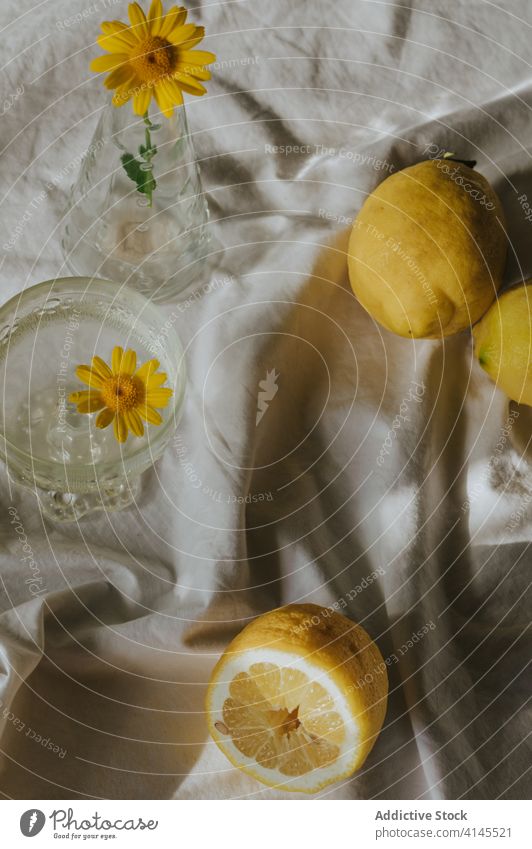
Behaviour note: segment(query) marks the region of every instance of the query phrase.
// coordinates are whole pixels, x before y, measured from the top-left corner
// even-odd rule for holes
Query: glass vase
[[[189,133],[184,105],[176,109],[170,120],[157,111],[142,117],[134,116],[129,106],[115,107],[110,104],[103,111],[92,141],[83,159],[78,179],[72,188],[62,236],[62,244],[67,265],[73,274],[96,276],[127,284],[154,301],[168,300],[187,288],[199,277],[208,248],[208,211],[192,141]]]
[[[140,489],[140,475],[162,455],[181,414],[185,385],[185,370],[182,347],[173,327],[163,320],[160,309],[136,292],[113,282],[84,278],[66,278],[39,284],[14,297],[0,309],[0,388],[2,392],[0,415],[0,455],[12,480],[34,491],[39,497],[43,513],[55,521],[74,521],[96,510],[116,511],[128,506],[136,499]],[[85,388],[75,374],[76,365],[89,363],[95,354],[110,363],[113,347],[136,350],[138,365],[155,357],[167,375],[167,385],[173,389],[171,401],[161,413],[163,420],[159,426],[147,425],[141,438],[130,435],[125,443],[116,442],[112,425],[102,430],[95,425],[96,414],[80,414],[68,400],[70,393]]]

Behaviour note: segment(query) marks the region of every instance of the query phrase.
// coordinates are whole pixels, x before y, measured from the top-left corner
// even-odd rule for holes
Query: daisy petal
[[[150,27],[151,34],[154,36],[158,35],[164,18],[164,12],[161,0],[152,0],[148,14],[148,20]]]
[[[178,63],[175,69],[174,76],[178,73],[185,73],[198,80],[207,81],[211,79],[211,71],[206,68],[200,66],[192,65],[188,63],[184,64]]]
[[[83,400],[91,395],[91,390],[81,390],[70,393],[68,397],[68,403],[76,403],[79,401]]]
[[[177,46],[185,43],[189,40],[200,34],[196,31],[201,28],[197,28],[195,24],[187,24],[174,27],[166,36],[171,43]]]
[[[175,71],[173,78],[179,88],[190,94],[200,96],[206,93],[206,88],[198,81],[189,75],[179,71]]]
[[[118,442],[122,443],[127,440],[128,432],[128,427],[126,422],[122,414],[116,414],[113,422],[114,434]]]
[[[143,116],[148,110],[152,96],[151,88],[147,87],[140,91],[136,92],[133,99],[133,109],[136,115]]]
[[[115,53],[115,54],[99,56],[92,60],[90,64],[90,70],[97,73],[110,71],[121,65],[126,63],[128,60],[127,54],[121,53]]]
[[[144,382],[146,382],[150,376],[151,373],[156,371],[159,367],[160,363],[157,359],[151,359],[143,364],[136,372],[136,376]]]
[[[112,98],[112,104],[116,107],[123,107],[127,103],[128,103],[131,98],[131,93],[115,92]]]
[[[143,406],[138,408],[138,412],[142,419],[151,424],[156,425],[160,425],[162,422],[162,418],[160,414],[153,408],[146,404]]]
[[[174,6],[169,9],[160,28],[159,35],[162,37],[167,37],[172,30],[177,26],[181,26],[185,23],[187,15],[188,14],[186,9],[182,7],[178,7]]]
[[[110,409],[105,407],[98,415],[95,422],[96,426],[101,429],[105,428],[110,425],[114,418],[116,414]]]
[[[145,38],[149,36],[150,34],[149,28],[146,21],[146,17],[142,9],[139,4],[136,2],[128,5],[128,13],[132,28],[132,31],[139,37]]]
[[[156,408],[164,408],[168,403],[174,392],[169,388],[162,388],[148,391],[146,398],[147,404]]]
[[[134,93],[136,86],[134,80],[127,84],[128,85],[118,87],[115,92],[112,99],[113,105],[118,107],[122,106],[130,100]]]
[[[120,369],[120,374],[131,375],[135,372],[136,366],[136,353],[133,349],[128,349],[124,354],[121,362]]]
[[[112,359],[111,363],[112,367],[112,372],[115,374],[119,372],[123,356],[123,349],[119,346],[115,346],[112,353]]]
[[[96,40],[98,45],[106,52],[114,54],[123,54],[125,50],[131,49],[129,45],[124,42],[122,35],[107,35],[103,34],[103,35],[98,36]]]
[[[181,106],[183,103],[183,97],[180,85],[169,77],[160,81],[160,85],[163,89],[167,102],[169,102],[176,106]]]
[[[144,433],[144,426],[141,419],[139,413],[134,409],[124,412],[124,416],[127,425],[134,435],[138,437],[142,437]]]
[[[179,62],[188,63],[192,65],[208,65],[216,61],[216,55],[208,51],[183,49],[179,51]]]
[[[167,381],[167,377],[166,373],[160,373],[154,374],[144,381],[148,392],[153,389],[156,389],[160,387]]]
[[[134,33],[126,23],[116,20],[102,22],[101,27],[103,34],[110,36],[116,36],[120,41],[121,39],[126,47],[132,48],[137,45],[138,41]]]
[[[95,387],[100,388],[102,384],[102,380],[100,376],[96,373],[87,365],[79,365],[76,369],[76,375],[82,382]]]
[[[102,378],[102,380],[106,379],[112,376],[111,370],[102,358],[98,356],[94,356],[91,361],[91,365],[92,371]]]
[[[154,96],[161,112],[167,117],[171,117],[174,110],[174,104],[167,94],[161,83],[161,82],[155,84],[154,89]]]
[[[104,83],[106,88],[111,89],[128,85],[134,76],[134,71],[127,65],[122,65],[114,69],[105,80]]]
[[[204,38],[204,27],[198,27],[196,36],[185,43],[180,45],[180,50],[189,50],[193,48],[199,44]]]
[[[105,407],[105,403],[99,394],[100,393],[96,393],[88,398],[78,401],[77,406],[77,412],[83,414],[92,413],[101,410]]]

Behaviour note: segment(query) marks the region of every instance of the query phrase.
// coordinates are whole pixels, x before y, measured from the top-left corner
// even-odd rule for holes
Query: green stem
[[[155,187],[155,182],[153,178],[153,169],[151,165],[152,160],[156,152],[156,147],[152,145],[151,134],[150,132],[152,124],[149,118],[148,111],[145,112],[143,119],[146,127],[145,132],[145,143],[146,150],[143,157],[148,165],[150,165],[150,170],[151,180],[149,184],[148,191],[146,192],[149,203],[149,207],[152,207],[153,201],[153,190]]]
[[[157,146],[153,144],[150,132],[154,127],[149,118],[147,111],[143,117],[145,128],[145,144],[139,146],[139,150],[140,160],[130,153],[126,153],[122,155],[121,159],[124,169],[131,180],[136,183],[138,192],[145,195],[148,201],[148,206],[152,208],[153,202],[153,193],[157,184],[153,174],[153,170],[152,161],[157,152]]]

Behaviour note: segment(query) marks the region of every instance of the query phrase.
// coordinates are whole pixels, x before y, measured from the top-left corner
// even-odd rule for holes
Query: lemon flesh
[[[491,307],[481,320],[473,329],[475,355],[480,365],[498,386],[514,401],[532,406],[532,281],[504,292]]]
[[[388,686],[385,663],[376,645],[362,628],[340,614],[312,605],[291,605],[270,612],[251,623],[233,640],[213,671],[207,697],[209,730],[215,742],[232,763],[264,783],[279,789],[311,793],[350,775],[363,764],[376,740],[385,716]]]
[[[348,247],[349,278],[353,291],[364,308],[384,327],[402,336],[436,338],[453,334],[467,328],[482,316],[493,301],[502,282],[507,246],[502,208],[499,199],[485,178],[465,165],[449,160],[429,160],[405,169],[387,178],[368,197],[354,223]]]

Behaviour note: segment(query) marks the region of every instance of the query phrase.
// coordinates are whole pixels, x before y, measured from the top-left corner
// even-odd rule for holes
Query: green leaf
[[[145,170],[142,163],[137,160],[131,153],[122,154],[121,161],[127,175],[132,181],[136,183],[137,191],[144,194],[149,197],[151,202],[151,196],[157,185],[151,170]]]

